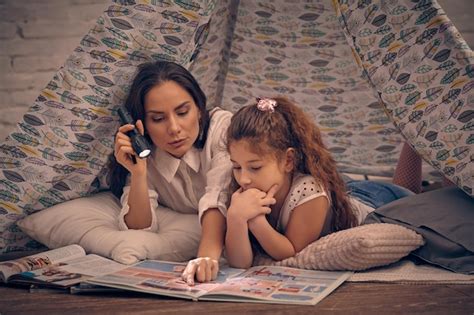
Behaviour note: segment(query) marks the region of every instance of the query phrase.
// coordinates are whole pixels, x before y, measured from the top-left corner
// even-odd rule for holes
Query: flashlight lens
[[[148,156],[151,152],[149,149],[147,149],[143,150],[142,152],[140,152],[139,156],[140,158],[144,158]]]

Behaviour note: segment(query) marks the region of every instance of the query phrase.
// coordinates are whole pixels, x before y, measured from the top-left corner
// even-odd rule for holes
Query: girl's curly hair
[[[304,174],[310,174],[321,183],[329,195],[332,206],[332,214],[331,229],[337,231],[358,225],[357,220],[351,204],[348,199],[344,182],[337,170],[336,163],[327,149],[323,142],[320,130],[316,125],[300,108],[285,97],[275,97],[276,105],[273,112],[260,110],[254,105],[243,107],[234,114],[227,132],[227,149],[235,141],[246,140],[258,154],[274,154],[276,158],[281,158],[288,148],[294,148],[296,154],[295,165],[295,170]]]

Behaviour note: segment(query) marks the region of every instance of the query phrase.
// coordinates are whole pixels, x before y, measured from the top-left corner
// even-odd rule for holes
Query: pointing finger
[[[198,266],[194,261],[190,261],[186,267],[182,274],[182,278],[187,284],[191,286],[194,285],[194,277]]]

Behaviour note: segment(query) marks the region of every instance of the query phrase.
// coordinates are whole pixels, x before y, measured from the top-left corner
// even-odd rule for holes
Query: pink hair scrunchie
[[[261,111],[266,112],[268,111],[272,113],[275,111],[275,106],[276,108],[277,104],[276,100],[268,98],[257,98],[257,108]]]

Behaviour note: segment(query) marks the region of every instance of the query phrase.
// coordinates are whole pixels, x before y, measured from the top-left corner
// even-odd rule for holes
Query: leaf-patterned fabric
[[[107,187],[105,181],[108,159],[113,150],[114,135],[119,125],[115,110],[123,101],[126,95],[137,65],[144,62],[161,59],[170,60],[189,66],[198,46],[205,36],[210,15],[214,9],[213,1],[154,0],[148,1],[117,1],[109,5],[46,87],[42,90],[34,103],[24,115],[17,127],[0,146],[0,247],[2,252],[32,249],[39,246],[18,229],[15,222],[26,215],[64,201],[91,194]]]
[[[436,3],[430,0],[410,1],[342,1],[332,3],[328,1],[274,1],[251,1],[229,2],[214,15],[210,26],[209,39],[213,39],[213,45],[204,44],[199,57],[205,62],[196,62],[197,75],[204,79],[215,78],[215,64],[220,64],[217,80],[208,90],[209,95],[218,97],[216,103],[232,111],[255,102],[256,97],[285,93],[312,115],[323,131],[327,144],[340,166],[341,171],[369,175],[392,176],[403,141],[407,138],[411,144],[432,167],[427,166],[425,177],[439,177],[439,171],[467,192],[472,195],[472,123],[474,98],[471,89],[473,85],[472,52]],[[223,38],[225,25],[231,31],[231,38]],[[226,40],[231,43],[227,46],[221,47]]]
[[[373,89],[378,95],[388,115],[403,135],[420,155],[436,169],[467,193],[473,195],[474,169],[473,165],[474,121],[474,55],[472,51],[435,0],[401,1],[390,0],[370,1],[340,0],[336,5],[346,38]]]
[[[314,118],[324,134],[324,138],[328,147],[339,164],[341,171],[354,173],[384,176],[391,176],[403,139],[385,113],[375,93],[365,78],[361,76],[361,70],[355,62],[351,49],[347,42],[331,1],[287,1],[281,0],[261,1],[241,1],[236,14],[225,83],[222,94],[222,106],[234,111],[242,106],[256,103],[255,98],[282,94],[292,99]]]
[[[137,65],[144,62],[161,59],[175,61],[189,68],[201,84],[208,97],[208,107],[221,106],[232,111],[255,102],[256,97],[283,94],[293,99],[311,115],[322,129],[327,144],[339,164],[341,171],[362,174],[392,176],[402,144],[406,138],[425,160],[468,193],[472,195],[472,163],[474,84],[473,55],[435,0],[295,0],[290,2],[282,0],[114,0],[102,13],[95,24],[45,88],[0,148],[0,252],[34,249],[38,245],[19,230],[15,222],[26,215],[64,201],[92,194],[107,187],[105,181],[107,161],[113,150],[113,137],[119,123],[115,111],[125,98]]]

